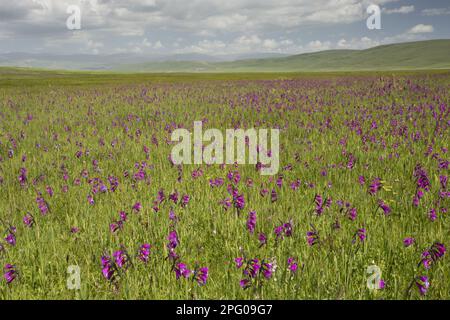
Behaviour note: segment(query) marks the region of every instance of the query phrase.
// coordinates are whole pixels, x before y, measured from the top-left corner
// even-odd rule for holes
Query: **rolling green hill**
[[[126,64],[119,66],[116,70],[150,72],[278,72],[311,71],[345,71],[368,70],[395,70],[436,69],[445,69],[450,68],[450,40],[432,40],[385,45],[363,50],[332,50],[313,53],[308,53],[279,58],[243,60],[228,62],[177,61],[168,61],[133,64]]]

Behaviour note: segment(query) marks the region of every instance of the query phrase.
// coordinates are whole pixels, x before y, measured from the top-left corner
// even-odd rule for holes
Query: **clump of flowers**
[[[292,227],[292,221],[287,221],[289,222],[284,223],[281,225],[277,226],[274,228],[274,232],[276,236],[276,240],[282,240],[285,236],[287,237],[291,237],[292,235],[293,230]]]
[[[49,207],[47,203],[40,193],[36,199],[36,202],[40,211],[43,216],[47,215],[49,211]]]
[[[428,269],[441,258],[443,257],[446,251],[446,247],[441,243],[437,242],[435,242],[429,249],[425,250],[422,254],[421,264],[426,268],[424,269]]]
[[[115,251],[113,254],[114,259],[117,266],[122,269],[127,269],[131,263],[131,260],[128,254],[125,249],[122,249]]]
[[[101,258],[102,272],[103,276],[109,281],[115,280],[114,279],[116,269],[114,264],[111,260],[111,258],[107,255],[103,255]]]
[[[182,277],[187,278],[191,275],[191,271],[188,269],[186,264],[182,263],[177,263],[174,268],[175,274],[176,274],[176,278],[177,280],[181,278]]]
[[[110,225],[110,231],[113,233],[115,233],[123,228],[124,224],[127,219],[127,215],[124,211],[120,211],[119,214],[119,220],[115,221],[113,221]]]
[[[194,274],[193,276],[199,285],[205,285],[207,281],[209,275],[209,271],[208,267],[201,267],[195,270],[194,269]]]
[[[239,283],[242,288],[246,289],[250,287],[255,284],[261,284],[263,279],[267,280],[271,279],[276,269],[276,262],[267,260],[261,260],[257,258],[253,258],[246,261],[241,257],[235,259],[236,267],[239,269],[243,268],[242,274],[245,277],[241,279]]]

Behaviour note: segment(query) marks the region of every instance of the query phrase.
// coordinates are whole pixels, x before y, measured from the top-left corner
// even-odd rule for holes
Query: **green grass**
[[[0,73],[0,178],[0,211],[2,239],[7,235],[9,225],[17,226],[15,247],[1,241],[5,249],[0,254],[0,267],[12,262],[17,268],[20,276],[10,284],[0,280],[0,299],[379,299],[448,299],[450,290],[450,266],[448,253],[428,270],[417,266],[422,252],[437,240],[449,246],[449,215],[439,212],[440,207],[449,208],[448,197],[437,206],[440,175],[448,175],[448,170],[438,169],[438,159],[448,159],[442,148],[449,148],[448,113],[440,119],[441,130],[437,132],[431,105],[437,113],[441,104],[448,110],[450,77],[449,71],[355,73],[143,74],[53,72],[37,70],[2,69]],[[179,171],[167,161],[172,147],[165,141],[171,138],[166,126],[181,125],[191,130],[194,120],[206,120],[204,128],[262,127],[269,128],[280,127],[280,168],[292,163],[292,171],[280,171],[284,181],[281,189],[275,185],[276,177],[262,176],[251,166],[184,165],[178,182]],[[181,240],[176,252],[189,267],[208,266],[209,281],[202,287],[190,279],[176,279],[167,256],[167,237],[171,228],[168,215],[171,208],[179,218],[175,227]],[[235,268],[233,259],[242,255],[275,260],[278,267],[270,280],[262,279],[246,291],[239,286],[243,271]],[[246,201],[245,209],[239,213],[234,209],[224,210],[219,202],[229,196],[225,186],[213,189],[209,185],[209,178],[225,177],[230,170],[239,170],[242,178],[238,186]],[[115,285],[108,282],[101,274],[100,256],[119,249],[123,245],[130,254],[134,265],[120,274]],[[417,187],[411,172],[419,162],[425,167],[431,180],[431,188],[416,208],[411,203]],[[109,186],[107,179],[112,175],[120,179],[117,191],[94,195],[96,204],[90,205],[86,199],[92,187],[81,174],[86,169],[89,179],[100,178]],[[380,267],[387,288],[376,292],[366,289],[367,267],[373,263]],[[192,196],[186,207],[165,200],[154,213],[153,202],[161,188],[167,195],[175,191]],[[81,291],[67,290],[68,265],[78,265],[81,270]],[[428,275],[431,285],[427,295],[421,298],[415,286],[407,292],[413,276]],[[315,215],[313,199],[316,194],[333,197],[333,205],[320,216]],[[292,219],[293,235],[276,242],[273,228]],[[153,245],[149,263],[144,264],[134,257],[138,248],[143,242]],[[117,219],[120,209],[129,214],[122,231],[112,235],[108,225]],[[146,181],[134,182],[135,163],[149,163]],[[349,203],[358,210],[357,220],[351,221],[337,203],[338,199]],[[36,193],[41,191],[50,208],[49,215],[41,216],[36,203]],[[305,237],[313,224],[318,231],[322,242],[310,248]],[[375,197],[367,193],[368,184],[376,177],[382,178],[384,186]],[[245,227],[249,210],[257,211],[256,234],[250,234]],[[287,257],[295,257],[301,267],[295,275],[287,271]],[[382,199],[392,207],[392,214],[386,217],[377,207],[377,199]],[[356,229],[367,228],[367,241],[352,243]],[[34,228],[27,228],[21,220],[27,211],[35,217]],[[17,179],[22,166],[28,170],[28,183],[22,187]],[[433,138],[437,159],[423,155]],[[257,238],[259,231],[268,235],[268,245],[260,247]],[[409,248],[403,248],[402,239],[412,235],[417,241]],[[438,210],[438,219],[432,223],[426,215],[433,206]],[[346,167],[349,152],[356,157],[352,171]],[[134,214],[130,207],[137,201],[142,202],[143,210]],[[303,181],[298,191],[291,190],[289,184],[297,179]],[[193,180],[191,172],[199,168],[204,171],[201,177]],[[272,204],[269,192],[277,189],[278,200]],[[351,123],[358,124],[364,135],[350,129]],[[365,176],[367,185],[359,186],[359,175]],[[52,198],[44,190],[51,185],[55,193]],[[144,144],[150,148],[148,160],[143,150]],[[270,190],[266,197],[259,195],[262,188]],[[69,231],[75,226],[81,229],[76,235]],[[253,180],[253,187],[246,186],[247,178]],[[84,153],[79,159],[74,155],[80,150]],[[372,128],[372,121],[377,121],[377,129]],[[10,148],[15,154],[8,158]],[[340,229],[333,228],[338,220]],[[68,185],[67,194],[61,190]]]

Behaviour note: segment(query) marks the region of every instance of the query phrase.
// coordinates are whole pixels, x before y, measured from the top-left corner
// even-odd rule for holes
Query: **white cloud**
[[[384,9],[383,12],[387,14],[406,14],[411,13],[415,11],[415,9],[414,5],[411,5],[407,6],[402,6],[398,8],[390,9]]]
[[[432,33],[434,30],[433,26],[431,25],[418,24],[409,30],[408,33],[413,34],[428,33]]]
[[[450,15],[450,8],[430,8],[428,9],[424,9],[420,12],[424,15],[427,16],[433,16],[446,15]]]
[[[153,48],[158,49],[160,49],[164,47],[162,43],[160,43],[162,42],[158,40],[153,47]]]
[[[257,52],[295,53],[324,50],[332,48],[364,48],[376,45],[382,41],[361,37],[352,38],[354,33],[340,35],[342,42],[335,38],[339,31],[330,28],[357,22],[356,27],[365,30],[366,7],[370,4],[384,5],[398,0],[239,0],[101,0],[0,0],[0,38],[33,40],[55,51],[69,51],[78,50],[82,52],[107,53],[112,51],[121,52],[134,52],[146,54],[154,51],[163,52],[198,52],[208,54],[235,54]],[[64,25],[68,16],[66,10],[69,5],[80,5],[82,14],[80,31],[75,33],[68,31]],[[405,38],[412,38],[433,30],[432,26],[418,25],[401,36]],[[385,10],[386,13],[408,13],[414,11],[414,5],[405,5],[395,9]],[[438,12],[422,10],[422,14],[433,15]],[[319,31],[315,31],[315,26],[320,26]],[[305,37],[300,43],[299,36]],[[2,44],[9,50],[8,45]]]
[[[276,40],[272,39],[265,39],[263,42],[262,46],[266,49],[273,50],[278,48],[279,46],[278,42]]]
[[[309,49],[309,51],[320,51],[327,50],[331,48],[331,43],[332,42],[328,41],[323,42],[319,40],[316,40],[309,42],[307,46],[307,49]]]

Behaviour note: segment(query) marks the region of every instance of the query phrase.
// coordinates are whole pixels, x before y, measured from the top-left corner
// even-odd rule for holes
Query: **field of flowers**
[[[450,299],[450,262],[446,249],[450,244],[449,190],[450,92],[450,72],[391,73],[378,73],[282,75],[140,75],[39,74],[6,76],[0,78],[0,260],[1,267],[0,299],[372,299]],[[169,157],[173,144],[170,140],[172,130],[182,127],[192,130],[194,121],[203,121],[203,128],[280,128],[280,170],[276,176],[262,176],[255,165],[174,165]],[[381,271],[380,281],[375,281],[377,290],[368,289],[368,269]],[[68,268],[80,272],[80,290],[67,285],[73,275]]]

